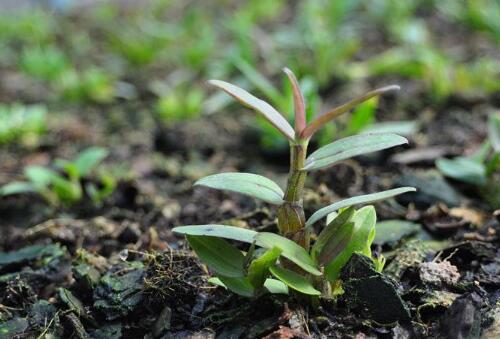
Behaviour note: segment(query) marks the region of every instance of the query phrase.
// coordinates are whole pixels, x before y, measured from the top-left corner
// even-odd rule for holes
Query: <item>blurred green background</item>
[[[268,100],[284,114],[292,112],[290,88],[281,74],[281,68],[287,66],[297,74],[308,102],[308,115],[315,114],[376,85],[399,83],[403,88],[401,96],[406,105],[404,114],[397,114],[389,120],[412,120],[427,106],[445,107],[450,100],[474,101],[498,96],[500,85],[499,77],[500,5],[496,0],[443,1],[433,0],[399,0],[226,1],[173,1],[163,0],[141,1],[7,1],[0,4],[0,143],[5,144],[23,139],[29,144],[38,134],[47,132],[44,114],[76,112],[80,114],[97,111],[107,115],[106,119],[119,125],[134,116],[123,111],[150,115],[154,122],[168,127],[185,120],[233,109],[231,99],[222,93],[216,93],[205,85],[206,79],[217,78],[232,82]],[[371,102],[348,121],[346,134],[354,133],[374,123],[377,103]],[[260,130],[262,145],[280,148],[280,143],[266,125],[259,121],[256,128]],[[335,128],[333,124],[324,137],[330,141]]]

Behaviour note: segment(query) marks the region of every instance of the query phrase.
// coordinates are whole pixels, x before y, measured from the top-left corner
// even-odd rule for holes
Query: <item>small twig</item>
[[[52,318],[48,324],[44,329],[44,331],[36,338],[39,339],[43,338],[43,337],[51,326],[57,316],[61,313],[64,313],[60,310],[56,312],[56,313]]]

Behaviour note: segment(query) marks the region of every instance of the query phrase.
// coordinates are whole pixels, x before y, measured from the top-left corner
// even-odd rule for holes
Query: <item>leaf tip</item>
[[[397,91],[401,90],[401,87],[399,85],[395,85],[394,83],[394,85],[390,85],[382,88],[383,92],[393,91]]]

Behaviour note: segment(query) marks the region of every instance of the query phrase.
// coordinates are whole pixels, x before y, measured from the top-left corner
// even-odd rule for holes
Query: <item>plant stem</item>
[[[278,208],[278,227],[281,234],[294,241],[299,244],[307,250],[309,250],[309,235],[305,228],[305,216],[303,208],[303,199],[304,183],[308,172],[302,170],[305,162],[307,151],[307,141],[299,141],[291,144],[290,153],[290,168],[286,190],[284,198],[285,202]]]

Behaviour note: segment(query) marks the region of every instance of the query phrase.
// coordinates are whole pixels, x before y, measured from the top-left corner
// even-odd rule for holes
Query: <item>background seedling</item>
[[[47,115],[47,110],[45,106],[40,105],[26,106],[19,104],[14,104],[12,105],[0,105],[0,144],[6,144],[18,141],[25,144],[27,143],[31,144],[36,143],[36,139],[47,130],[47,125],[46,121]]]
[[[488,201],[493,208],[500,206],[500,197],[498,181],[498,173],[500,173],[500,114],[493,114],[489,117],[488,126],[488,139],[484,142],[476,153],[469,157],[462,156],[451,159],[441,158],[436,161],[436,166],[445,176],[477,187],[485,200]]]
[[[115,182],[110,176],[102,175],[98,184],[94,184],[91,180],[85,183],[82,180],[92,172],[107,155],[107,150],[97,147],[90,147],[80,153],[77,158],[72,161],[60,159],[56,160],[54,164],[55,169],[39,166],[29,166],[25,168],[25,176],[29,181],[16,181],[5,185],[0,188],[0,195],[5,196],[14,194],[27,193],[31,192],[39,194],[49,203],[54,206],[65,205],[71,205],[82,200],[85,192],[90,197],[93,202],[97,204],[113,192],[115,186]]]

